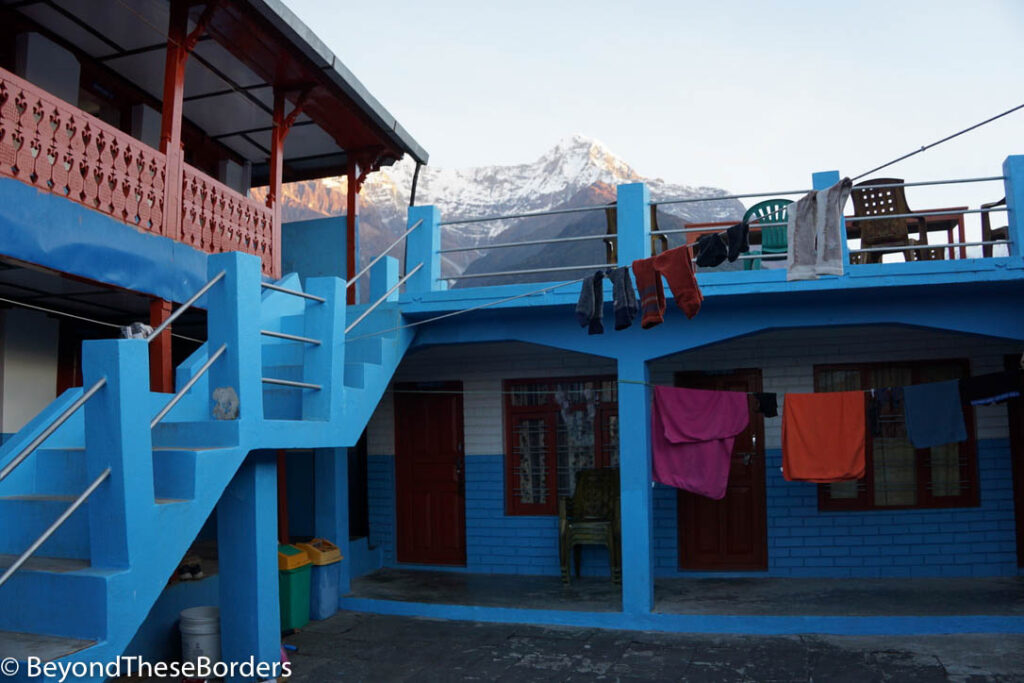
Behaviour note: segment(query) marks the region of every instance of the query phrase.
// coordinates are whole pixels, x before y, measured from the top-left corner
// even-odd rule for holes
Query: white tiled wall
[[[660,359],[651,364],[651,381],[656,384],[671,384],[676,370],[722,370],[761,367],[764,392],[813,392],[813,366],[820,363],[969,358],[972,375],[1003,369],[1003,355],[1022,353],[1024,344],[997,339],[891,326],[823,328],[767,332]],[[408,355],[399,369],[395,381],[428,381],[461,380],[466,393],[464,400],[467,455],[491,455],[503,453],[502,398],[500,393],[503,379],[616,373],[613,360],[520,343],[502,343],[439,347]],[[368,427],[369,453],[379,455],[394,454],[393,403],[389,392],[379,405]],[[979,407],[976,412],[979,438],[1006,438],[1006,406]],[[767,448],[780,448],[781,418],[765,420]]]

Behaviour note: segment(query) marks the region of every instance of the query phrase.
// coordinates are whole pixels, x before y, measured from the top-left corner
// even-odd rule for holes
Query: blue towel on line
[[[968,439],[962,411],[958,380],[947,381],[907,386],[903,388],[905,420],[908,437],[915,448],[928,448],[954,442],[960,442]]]

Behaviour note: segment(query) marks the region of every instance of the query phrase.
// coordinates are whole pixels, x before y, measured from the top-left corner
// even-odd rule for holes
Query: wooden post
[[[159,336],[150,343],[149,350],[150,383],[152,392],[174,393],[174,371],[172,357],[172,345],[171,326],[168,326]],[[150,326],[155,328],[161,324],[170,316],[172,309],[171,302],[158,298],[150,300]]]
[[[347,166],[347,185],[346,238],[346,279],[351,279],[357,271],[356,260],[356,230],[357,198],[359,189],[358,172],[355,159],[349,158]],[[356,284],[347,289],[347,304],[352,305],[356,303]]]
[[[171,0],[162,108],[160,151],[166,155],[166,167],[163,234],[178,241],[181,237],[181,194],[183,171],[182,132],[182,118],[185,68],[188,56],[188,3],[184,0]]]
[[[283,180],[283,170],[284,142],[290,126],[285,116],[285,94],[275,88],[274,94],[273,121],[273,128],[271,134],[271,154],[269,162],[269,184],[267,198],[267,206],[272,209],[273,217],[274,272],[280,272],[281,248],[281,204],[280,200]]]

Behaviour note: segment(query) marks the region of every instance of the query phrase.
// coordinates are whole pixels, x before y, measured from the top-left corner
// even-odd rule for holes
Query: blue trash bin
[[[342,558],[339,548],[326,539],[314,539],[308,543],[299,543],[295,545],[305,551],[312,564],[310,603],[310,619],[321,620],[329,618],[337,612],[340,594],[341,567],[340,562]]]

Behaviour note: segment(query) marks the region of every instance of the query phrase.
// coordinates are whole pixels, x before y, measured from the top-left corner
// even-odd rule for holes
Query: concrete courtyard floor
[[[872,681],[1024,681],[1024,635],[986,634],[927,636],[759,636],[674,634],[567,627],[547,627],[450,621],[341,612],[328,620],[314,622],[285,640],[299,649],[290,654],[293,667],[292,683],[321,683],[327,681],[568,681],[587,680],[628,681],[817,681],[862,683]]]

